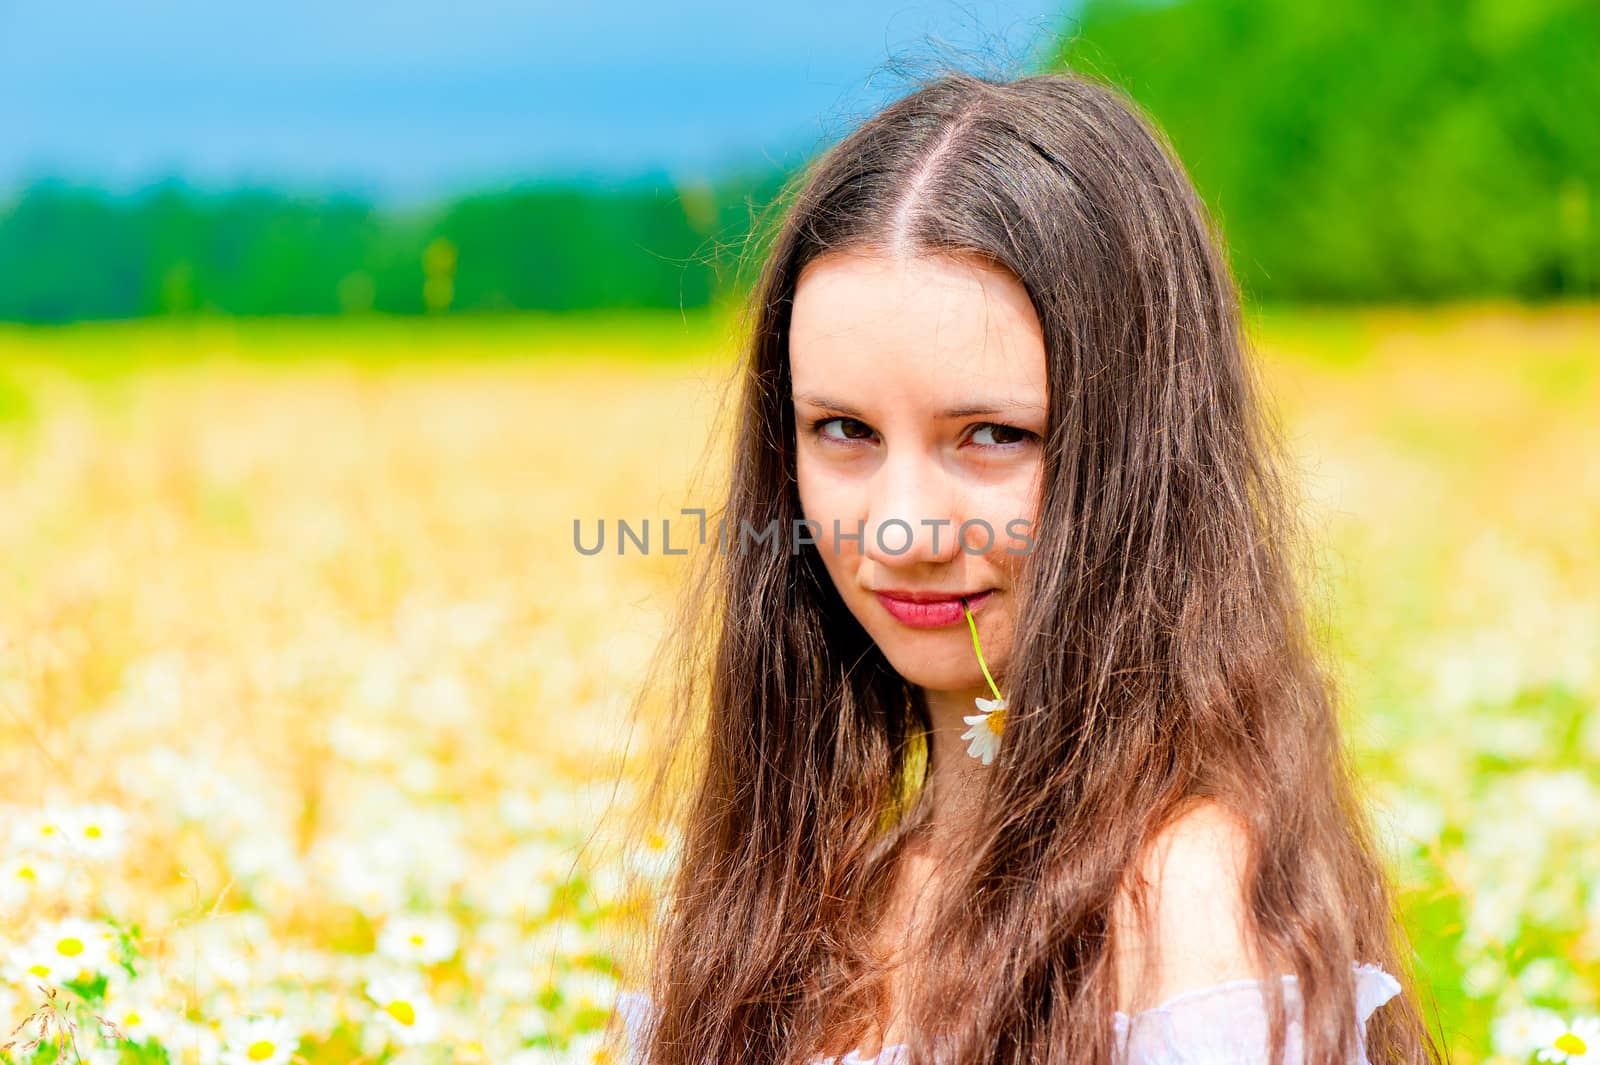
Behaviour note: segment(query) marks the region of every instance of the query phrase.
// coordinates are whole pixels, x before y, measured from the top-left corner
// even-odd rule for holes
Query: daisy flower
[[[984,676],[995,696],[992,700],[979,697],[975,701],[980,713],[963,717],[963,721],[971,727],[960,738],[969,741],[968,754],[980,759],[985,766],[991,765],[998,752],[1005,719],[1006,703],[991,675],[983,658],[976,627],[970,610],[963,597],[962,604],[972,636],[974,649]]]
[[[220,1056],[222,1065],[286,1065],[297,1048],[300,1038],[294,1027],[284,1018],[273,1016],[243,1019],[231,1018],[226,1024],[225,1046]]]
[[[115,930],[107,924],[74,917],[68,917],[45,925],[36,930],[26,943],[13,951],[12,964],[26,976],[51,982],[95,979],[95,975],[113,968],[113,953],[117,939]]]
[[[439,1016],[420,979],[410,973],[375,977],[366,983],[366,995],[377,1005],[379,1022],[396,1041],[408,1045],[426,1043],[438,1038],[441,1026]]]
[[[651,831],[645,838],[642,850],[628,853],[627,864],[629,870],[651,882],[660,882],[665,880],[677,865],[681,843],[676,830],[670,828],[664,831]]]
[[[19,851],[0,859],[0,910],[15,909],[37,894],[47,894],[65,879],[64,868],[46,856]]]
[[[1536,1057],[1538,1061],[1566,1065],[1589,1065],[1594,1062],[1600,1062],[1600,1017],[1591,1016],[1577,1019],[1557,1032],[1547,1045],[1538,1050]]]
[[[455,955],[458,944],[458,933],[455,923],[446,916],[401,914],[388,918],[378,939],[377,949],[380,954],[397,960],[423,965],[429,965],[445,961]]]
[[[70,830],[66,823],[72,812],[59,806],[45,809],[22,811],[13,821],[11,835],[14,845],[37,854],[64,856],[69,852]]]
[[[1557,1037],[1565,1032],[1566,1025],[1559,1015],[1547,1009],[1522,1007],[1514,1009],[1496,1018],[1491,1025],[1491,1039],[1494,1050],[1503,1056],[1525,1060],[1537,1050],[1552,1044]]]
[[[976,702],[981,714],[964,716],[963,721],[971,727],[960,738],[970,741],[968,748],[969,755],[980,759],[985,766],[991,765],[998,751],[1004,723],[1006,705],[1004,699],[988,700],[979,697]]]
[[[173,1032],[172,1019],[167,1010],[156,1006],[155,994],[156,988],[147,978],[136,986],[125,986],[109,991],[107,999],[99,1011],[99,1016],[114,1026],[120,1036],[136,1043],[165,1039]]]
[[[94,803],[76,807],[63,814],[60,825],[65,846],[74,854],[94,860],[104,860],[121,855],[127,847],[127,817],[120,809],[110,803]]]

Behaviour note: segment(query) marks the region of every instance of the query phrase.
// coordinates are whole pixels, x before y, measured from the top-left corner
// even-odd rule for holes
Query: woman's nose
[[[959,487],[945,470],[922,455],[887,456],[871,483],[862,547],[862,554],[888,567],[902,567],[915,563],[953,561],[959,554],[962,521]]]

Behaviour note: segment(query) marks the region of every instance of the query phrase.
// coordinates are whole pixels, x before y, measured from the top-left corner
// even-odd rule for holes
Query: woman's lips
[[[964,620],[965,616],[960,597],[927,601],[914,601],[876,590],[873,594],[891,615],[906,625],[919,628],[933,628],[946,626]],[[985,604],[992,594],[993,589],[967,596],[967,608],[975,613]]]

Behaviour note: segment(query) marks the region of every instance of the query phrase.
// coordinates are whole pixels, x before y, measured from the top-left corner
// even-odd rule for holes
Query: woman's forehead
[[[791,368],[797,392],[842,379],[861,384],[911,374],[966,391],[977,385],[1004,385],[1013,402],[1042,401],[1047,378],[1042,328],[1025,288],[1008,272],[970,259],[938,255],[895,257],[835,253],[807,263],[797,286],[789,336]]]

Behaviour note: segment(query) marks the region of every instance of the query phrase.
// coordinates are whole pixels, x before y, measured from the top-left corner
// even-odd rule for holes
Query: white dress
[[[1264,989],[1260,980],[1240,979],[1184,992],[1130,1016],[1118,1010],[1113,1016],[1117,1065],[1268,1065],[1268,1022]],[[1394,976],[1373,964],[1352,964],[1356,1002],[1355,1023],[1364,1043],[1366,1021],[1372,1013],[1402,990]],[[655,1008],[643,992],[628,991],[618,996],[617,1011],[622,1014],[629,1043],[625,1065],[647,1065],[642,1052],[643,1038]],[[1288,1025],[1284,1061],[1292,1065],[1303,1060],[1301,1009],[1296,976],[1283,975]],[[817,1058],[811,1065],[900,1065],[906,1045],[896,1043],[865,1059],[854,1050],[841,1057]],[[1371,1065],[1363,1052],[1359,1052],[1350,1065]]]

